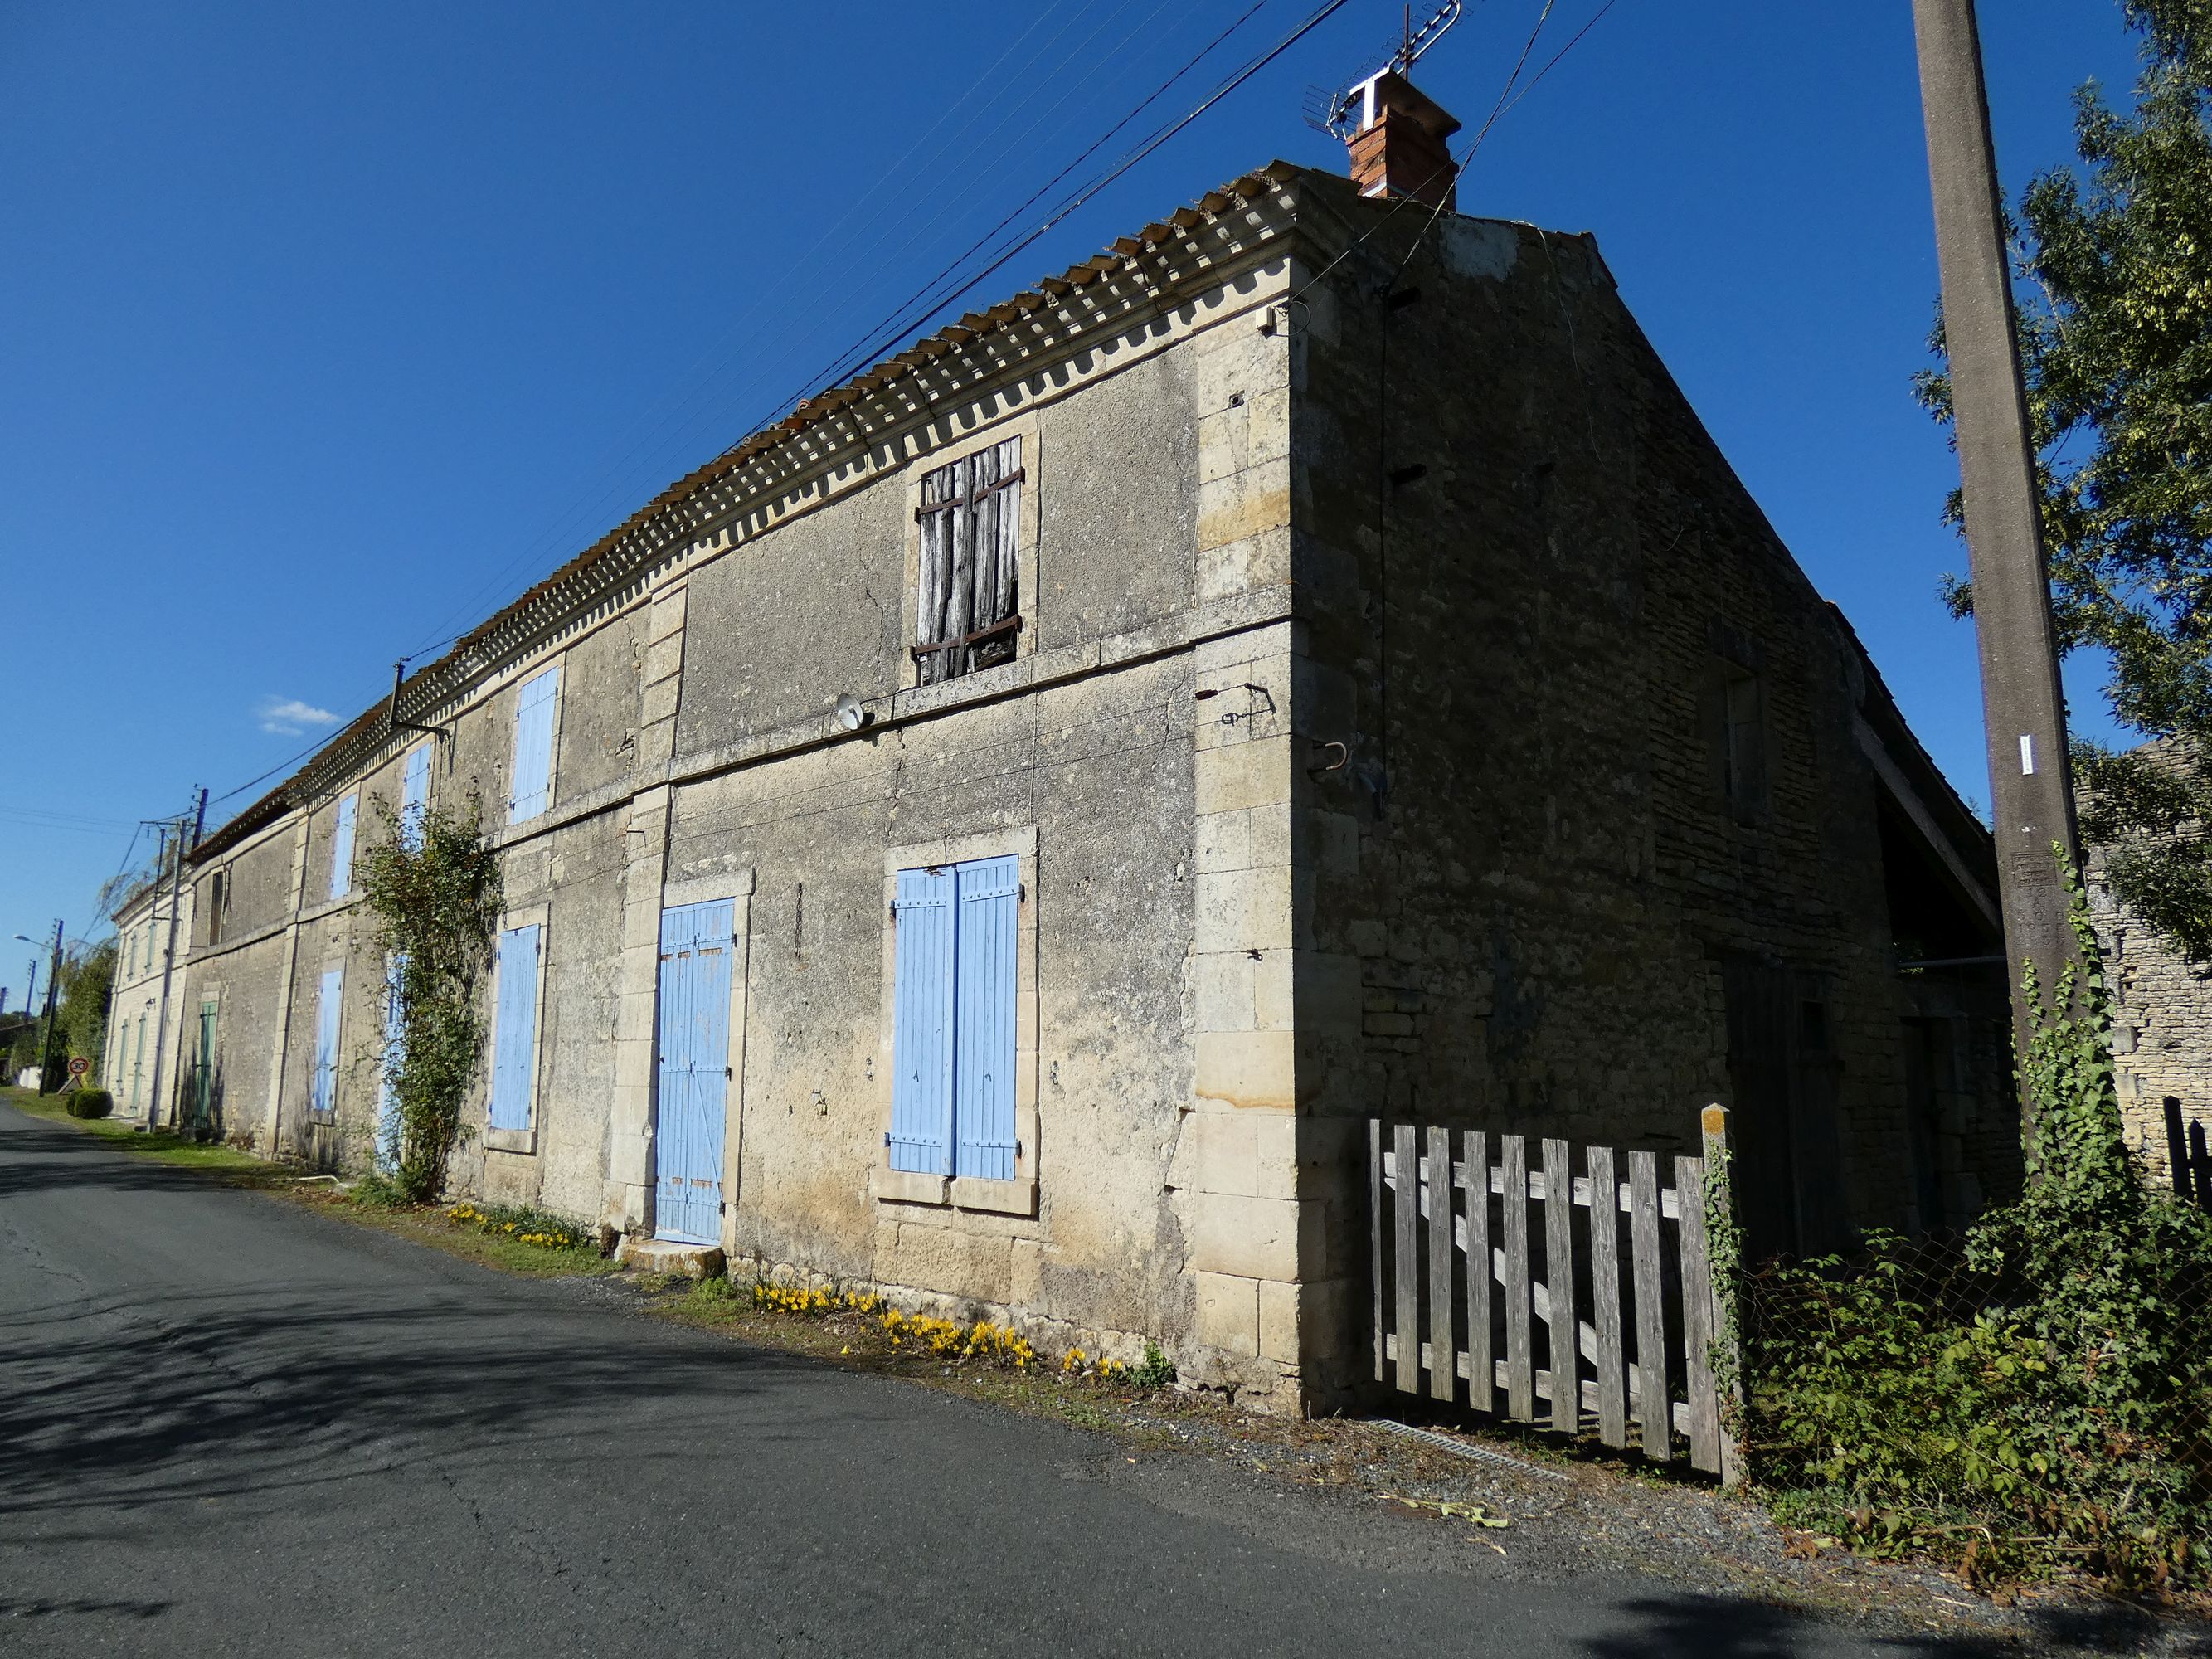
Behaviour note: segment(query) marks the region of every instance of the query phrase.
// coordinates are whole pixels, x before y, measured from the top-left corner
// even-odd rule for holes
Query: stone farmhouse
[[[118,1115],[144,1120],[157,1100],[170,1103],[161,1115],[189,1121],[211,1121],[219,1091],[212,1071],[179,1079],[174,1071],[180,1054],[190,1060],[218,1052],[212,1030],[184,1040],[187,1017],[181,976],[176,973],[192,940],[191,908],[195,886],[173,881],[173,859],[166,849],[155,875],[125,896],[111,913],[117,930],[117,957],[104,1054],[100,1057],[99,1079],[112,1094]]]
[[[1342,1398],[1368,1370],[1364,1120],[1370,1113],[1691,1152],[1700,1105],[1732,1103],[1751,1225],[1771,1248],[1815,1248],[1860,1225],[1946,1226],[2018,1176],[2002,997],[1990,842],[1915,742],[1851,632],[1799,571],[1638,331],[1591,238],[1459,214],[1435,165],[1450,118],[1388,76],[1347,178],[1273,162],[823,393],[676,484],[471,634],[195,849],[184,1075],[215,1079],[221,1125],[270,1152],[357,1172],[378,1158],[386,984],[352,867],[386,806],[478,805],[506,872],[489,1048],[454,1191],[553,1208],[647,1242],[859,1283],[1118,1354],[1157,1339],[1186,1375],[1286,1410]]]

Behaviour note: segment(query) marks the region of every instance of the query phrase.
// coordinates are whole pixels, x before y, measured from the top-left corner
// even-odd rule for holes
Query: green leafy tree
[[[4,1035],[5,1048],[4,1075],[11,1076],[36,1063],[40,1027],[35,1020],[23,1019],[11,1026]]]
[[[2124,753],[2086,743],[2075,747],[2087,838],[2111,850],[2106,875],[2117,896],[2196,961],[2212,960],[2212,0],[2121,0],[2127,25],[2142,37],[2133,110],[2115,111],[2093,82],[2076,93],[2078,166],[2039,175],[2023,195],[2014,225],[2022,346],[2061,649],[2102,647],[2112,661],[2107,695],[2118,721],[2157,742]],[[1938,371],[1920,377],[1921,398],[1947,423],[1952,416],[1948,379]],[[1948,596],[1956,615],[1972,611],[1971,585],[1953,579]]]
[[[117,957],[117,943],[112,939],[94,945],[79,947],[63,957],[59,1000],[56,1009],[54,1048],[64,1066],[69,1056],[82,1056],[94,1064],[89,1078],[97,1078],[105,1048]]]
[[[503,900],[499,861],[480,831],[481,804],[472,794],[461,814],[433,809],[411,817],[406,826],[380,798],[373,803],[385,833],[359,859],[364,902],[379,921],[377,944],[393,967],[400,1042],[386,1045],[382,1064],[385,1082],[397,1103],[401,1139],[392,1183],[408,1202],[435,1200],[443,1188],[449,1156],[462,1137],[462,1109],[478,1074],[485,1035],[481,990]]]

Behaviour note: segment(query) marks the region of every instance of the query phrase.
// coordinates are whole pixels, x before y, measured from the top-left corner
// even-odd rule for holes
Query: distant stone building
[[[676,485],[478,629],[198,848],[188,983],[222,1123],[271,1151],[353,1171],[378,1157],[386,981],[351,871],[386,806],[480,805],[507,878],[484,1079],[453,1187],[788,1270],[836,1276],[1116,1353],[1158,1339],[1188,1376],[1285,1407],[1340,1401],[1367,1368],[1364,1122],[1368,1113],[1689,1152],[1705,1103],[1735,1105],[1746,1218],[1765,1247],[1818,1249],[1863,1225],[1952,1225],[2019,1178],[1988,839],[1926,759],[1847,628],[1800,573],[1640,334],[1591,240],[1409,203],[1384,137],[1350,180],[1276,162],[823,394]]]
[[[206,1121],[214,1078],[198,1073],[192,1061],[198,1051],[197,1027],[186,1039],[184,963],[192,939],[191,915],[195,884],[184,882],[173,897],[166,866],[121,901],[112,913],[117,933],[117,959],[99,1081],[112,1094],[118,1115],[144,1117],[158,1098],[161,1120]]]
[[[2185,1150],[2193,1136],[2212,1135],[2212,968],[2190,963],[2167,939],[2120,905],[2105,880],[2108,850],[2090,848],[2087,882],[2092,914],[2106,958],[2107,988],[2112,1005],[2115,1077],[2128,1144],[2149,1180],[2171,1188],[2175,1182],[2177,1140]]]

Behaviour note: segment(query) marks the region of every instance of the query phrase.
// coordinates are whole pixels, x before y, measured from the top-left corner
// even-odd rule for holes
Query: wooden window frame
[[[902,616],[901,684],[909,689],[934,691],[957,683],[973,684],[976,676],[1006,672],[1013,662],[1035,652],[1042,589],[1038,577],[1039,486],[1042,464],[1037,417],[1027,411],[982,428],[957,434],[915,458],[906,468],[905,550]],[[923,520],[963,504],[963,501],[924,506],[924,480],[946,468],[963,462],[1009,440],[1019,440],[1019,460],[1007,477],[991,487],[994,492],[1018,484],[1015,556],[1015,609],[1008,617],[952,639],[921,640]],[[951,673],[934,680],[924,679],[927,659],[941,650],[968,647],[1004,638],[1012,647],[1004,660]]]

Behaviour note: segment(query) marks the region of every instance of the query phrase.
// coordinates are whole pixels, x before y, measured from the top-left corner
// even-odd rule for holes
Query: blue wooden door
[[[723,1152],[728,1079],[728,1021],[734,947],[734,902],[726,900],[664,910],[659,951],[655,1229],[659,1238],[706,1245],[721,1243]]]

